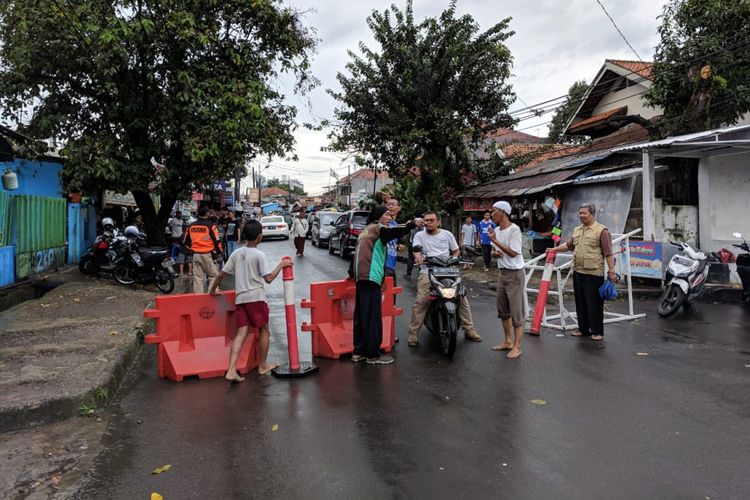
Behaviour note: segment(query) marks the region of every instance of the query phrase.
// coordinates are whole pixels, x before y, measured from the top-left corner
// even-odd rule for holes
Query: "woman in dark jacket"
[[[357,362],[365,360],[367,364],[380,365],[393,363],[393,357],[381,354],[380,347],[382,340],[382,285],[384,277],[387,252],[387,242],[401,238],[410,232],[421,220],[411,221],[404,226],[386,227],[391,220],[388,210],[385,206],[377,206],[371,210],[368,221],[368,226],[360,233],[353,259],[354,278],[356,282],[356,291],[354,317],[354,347],[352,361]]]

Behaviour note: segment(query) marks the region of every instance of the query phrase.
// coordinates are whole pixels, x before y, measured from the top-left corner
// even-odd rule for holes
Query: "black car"
[[[342,214],[338,212],[322,211],[316,213],[313,217],[310,224],[311,238],[312,244],[321,248],[328,246],[330,237],[337,220]]]
[[[343,259],[355,250],[357,239],[360,233],[366,226],[369,212],[358,210],[353,210],[344,213],[337,219],[330,234],[329,245],[329,253],[332,254],[337,250]]]

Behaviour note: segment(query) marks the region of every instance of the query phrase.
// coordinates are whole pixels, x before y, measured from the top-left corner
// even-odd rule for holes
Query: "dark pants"
[[[411,277],[412,272],[414,267],[414,259],[412,251],[412,245],[413,244],[409,243],[407,251],[407,260],[406,273],[405,273],[407,277]]]
[[[380,356],[380,348],[383,333],[382,324],[382,295],[381,286],[371,282],[363,281],[357,281],[353,325],[354,335],[353,340],[354,344],[353,355],[364,355],[368,358],[373,359]]]
[[[482,253],[483,257],[484,265],[485,268],[489,268],[491,265],[491,251],[492,247],[491,244],[483,244],[481,245],[482,249]]]
[[[305,237],[295,237],[294,240],[294,244],[298,255],[302,255],[304,254],[304,250],[306,239]]]
[[[602,285],[604,281],[603,276],[596,276],[574,272],[573,278],[577,319],[579,330],[584,336],[599,335],[603,335],[603,310],[604,302],[599,293],[599,289]]]

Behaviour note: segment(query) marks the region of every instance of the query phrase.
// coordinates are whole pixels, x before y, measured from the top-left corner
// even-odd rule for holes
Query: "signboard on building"
[[[106,190],[104,193],[104,204],[120,205],[125,206],[130,206],[134,207],[138,205],[137,204],[131,192],[128,192],[124,194],[116,193],[114,191]]]
[[[630,268],[632,276],[656,279],[662,280],[662,243],[651,241],[629,241],[630,253]],[[622,274],[628,268],[625,266],[626,256],[626,251],[624,242],[621,242],[618,258],[620,273]]]
[[[248,201],[251,203],[260,203],[260,188],[249,188],[247,191],[248,197]]]

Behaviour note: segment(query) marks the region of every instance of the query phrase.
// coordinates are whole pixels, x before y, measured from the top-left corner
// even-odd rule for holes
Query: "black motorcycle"
[[[115,235],[115,233],[109,231],[105,231],[97,237],[93,244],[81,257],[79,261],[79,269],[82,273],[90,275],[95,275],[101,272],[112,272],[115,266],[114,262],[120,258],[127,239],[123,236]]]
[[[461,326],[458,309],[462,298],[466,295],[466,289],[462,282],[459,266],[462,262],[458,257],[449,256],[445,257],[426,257],[424,263],[427,267],[430,284],[430,293],[428,309],[425,319],[424,324],[432,334],[438,336],[441,342],[443,354],[448,357],[452,357],[456,348],[458,330]],[[412,252],[421,252],[421,246],[412,247]]]
[[[736,258],[737,273],[739,274],[742,285],[742,295],[741,300],[744,305],[750,306],[750,246],[745,238],[743,238],[741,233],[736,232],[732,234],[735,238],[742,239],[742,244],[734,244],[731,245],[744,251],[744,253],[740,253]]]
[[[116,262],[112,272],[113,278],[119,283],[125,285],[131,285],[135,283],[149,284],[153,282],[162,293],[167,294],[171,293],[175,288],[174,273],[174,261],[171,256],[170,250],[166,248],[155,248],[141,247],[137,238],[128,238],[121,256]]]

